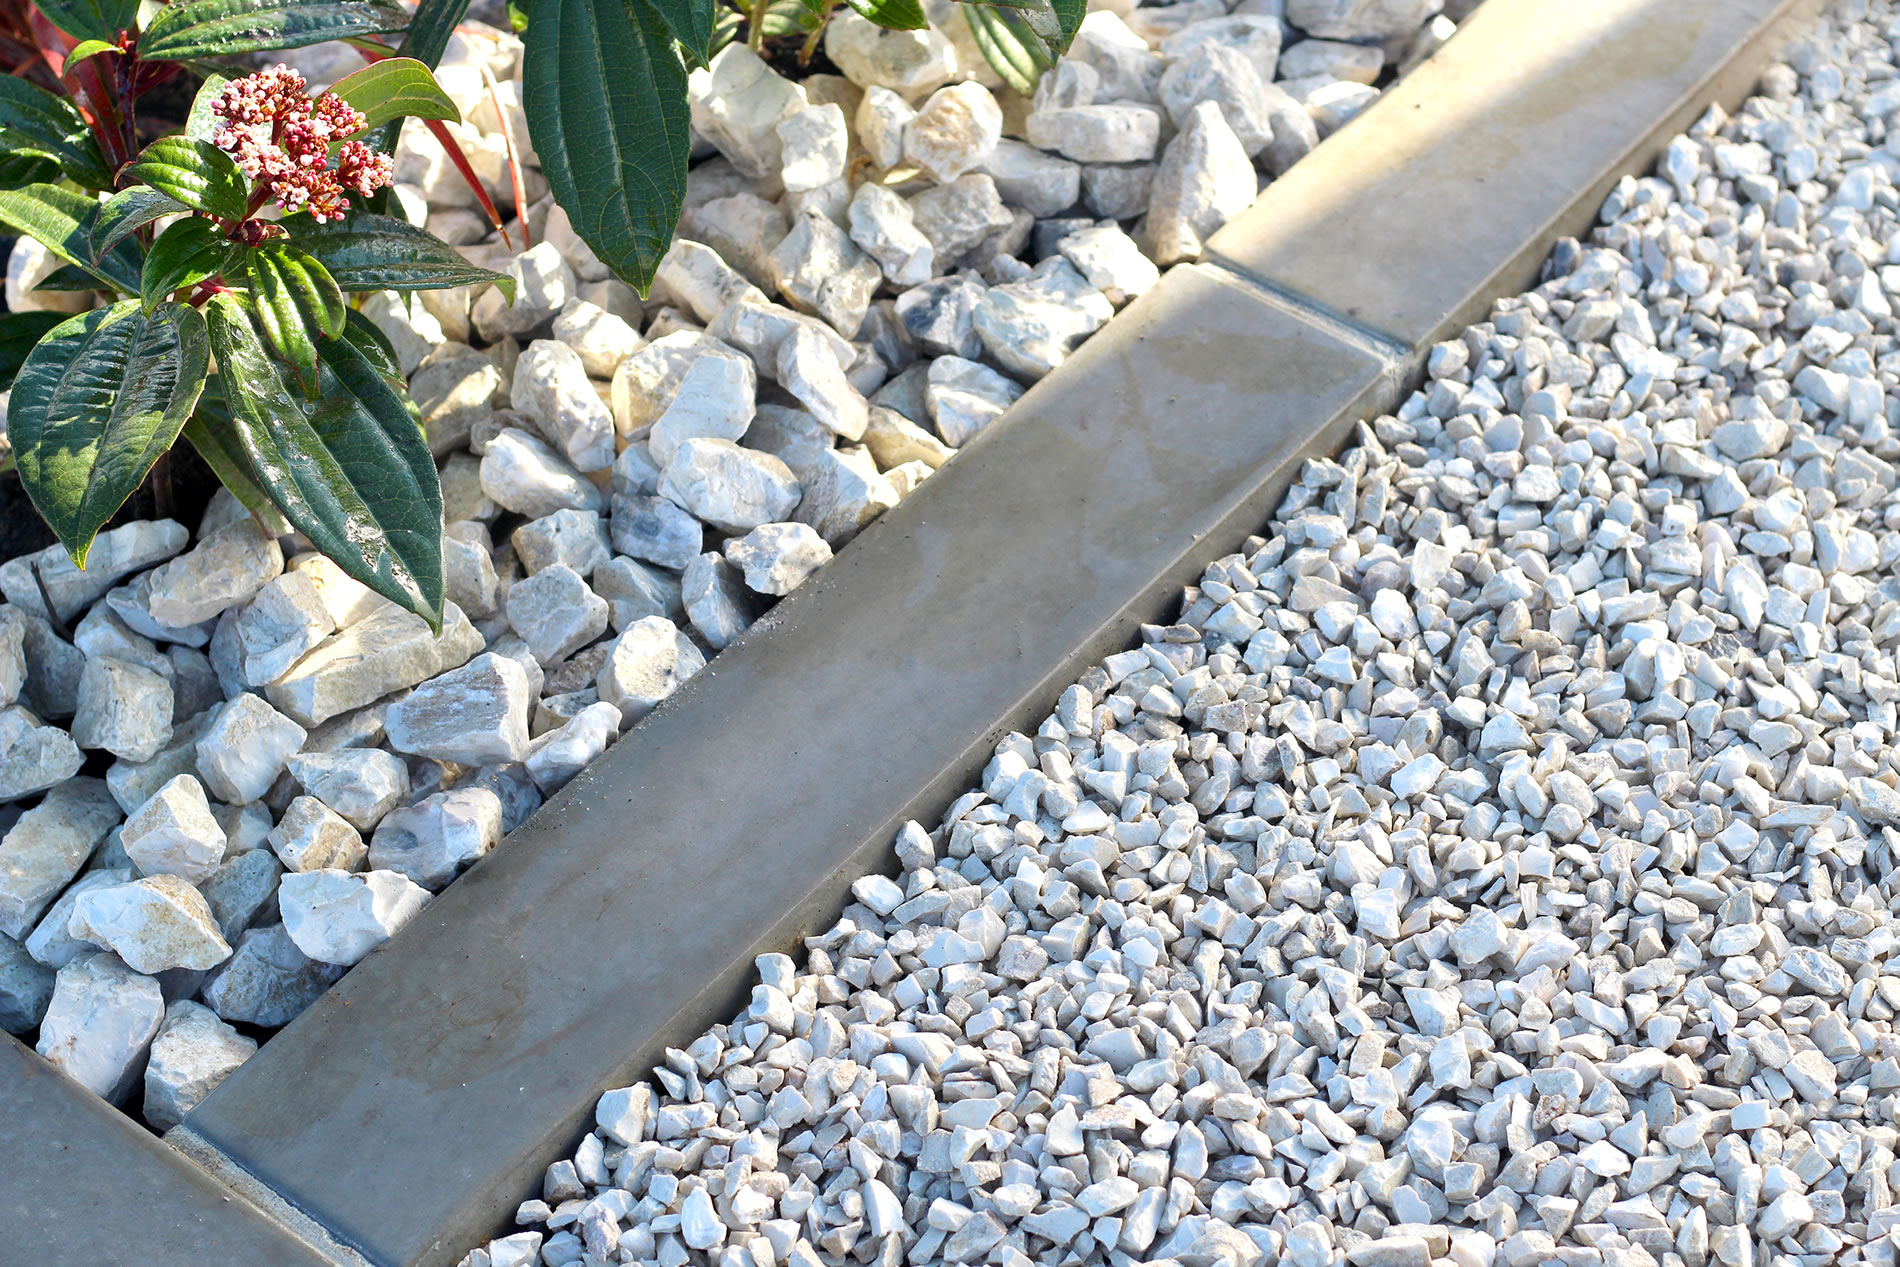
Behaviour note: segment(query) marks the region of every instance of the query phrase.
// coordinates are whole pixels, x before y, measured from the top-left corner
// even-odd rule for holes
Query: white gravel
[[[1452,26],[1433,0],[1365,0],[1283,18],[1279,0],[1103,6],[1033,102],[1001,86],[947,0],[932,0],[933,32],[889,34],[842,10],[826,40],[839,74],[787,81],[738,46],[693,78],[696,153],[680,235],[648,304],[609,277],[550,202],[519,114],[519,40],[476,22],[453,37],[440,75],[468,122],[450,124],[500,207],[513,207],[501,129],[523,155],[531,250],[490,235],[467,188],[423,128],[404,131],[395,199],[402,212],[517,281],[512,308],[491,288],[367,297],[362,307],[394,343],[443,475],[447,612],[441,639],[221,493],[195,532],[167,520],[102,533],[82,574],[56,548],[0,567],[0,1021],[112,1098],[167,1124],[388,935],[868,524],[909,494],[1174,261],[1197,257],[1202,239],[1376,90],[1357,80],[1388,79],[1444,41]],[[86,304],[86,296],[30,290],[48,270],[45,252],[23,241],[8,260],[8,307]],[[361,65],[353,49],[327,44],[283,55],[319,87]],[[1302,23],[1326,27],[1332,51],[1280,63]],[[499,114],[481,72],[500,83]]]
[[[1900,102],[1894,6],[1860,3],[1793,53],[1735,120],[1713,113],[1668,148],[1657,176],[1622,181],[1587,243],[1559,243],[1543,283],[1432,354],[1429,381],[1394,415],[1370,420],[1338,459],[1308,463],[1264,536],[1209,566],[1176,620],[1086,672],[1033,734],[1011,735],[934,832],[910,823],[895,842],[898,876],[862,879],[837,925],[790,956],[762,955],[750,1006],[599,1104],[596,1129],[516,1216],[523,1230],[470,1253],[466,1267],[569,1264],[1142,1263],[1383,1267],[1691,1267],[1893,1262],[1900,1241],[1895,857],[1900,548],[1892,294],[1900,290],[1900,238],[1885,118]]]

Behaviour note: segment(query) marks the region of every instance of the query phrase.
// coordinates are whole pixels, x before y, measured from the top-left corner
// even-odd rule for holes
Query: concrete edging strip
[[[233,1196],[211,1176],[7,1035],[0,1034],[0,1139],[6,1161],[0,1168],[0,1260],[44,1267],[94,1267],[105,1262],[254,1264],[275,1267],[330,1267],[330,1260],[310,1249],[262,1211]]]
[[[227,1081],[188,1120],[195,1156],[211,1150],[381,1267],[440,1267],[495,1232],[589,1123],[598,1091],[643,1077],[663,1052],[740,1009],[754,954],[788,947],[835,918],[854,877],[889,865],[889,842],[904,818],[932,819],[981,767],[1001,732],[1033,722],[1086,663],[1123,645],[1213,559],[1261,525],[1305,457],[1333,449],[1360,418],[1390,407],[1427,348],[1496,295],[1528,284],[1554,236],[1583,227],[1623,165],[1643,161],[1710,98],[1735,103],[1769,59],[1766,37],[1816,8],[1816,0],[1604,0],[1601,21],[1567,0],[1490,0],[1442,54],[1372,108],[1346,144],[1321,147],[1212,244],[1223,267],[1181,267],[1109,325],[934,480],[879,521],[742,640]],[[1560,19],[1569,45],[1541,79],[1521,64]],[[1497,214],[1472,219],[1474,180]],[[1324,216],[1301,211],[1322,189]]]

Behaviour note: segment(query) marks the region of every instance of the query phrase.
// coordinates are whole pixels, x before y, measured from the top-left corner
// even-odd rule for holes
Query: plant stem
[[[748,46],[755,54],[762,50],[764,34],[764,21],[769,0],[753,0],[749,13]]]
[[[798,63],[801,68],[808,66],[811,58],[828,26],[831,14],[836,9],[836,0],[830,0],[819,20],[818,24],[810,33],[801,47],[798,56]]]
[[[169,450],[158,458],[151,471],[156,517],[160,519],[169,519],[173,517],[173,504],[172,459]]]

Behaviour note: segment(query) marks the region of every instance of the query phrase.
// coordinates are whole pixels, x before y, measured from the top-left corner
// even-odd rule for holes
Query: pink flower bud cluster
[[[365,195],[393,182],[393,159],[349,138],[363,130],[367,119],[336,95],[327,93],[313,101],[305,92],[306,82],[301,75],[282,64],[227,84],[211,108],[222,123],[213,136],[213,145],[231,154],[247,177],[268,182],[271,193],[286,211],[308,210],[317,221],[341,220],[348,211],[346,189]],[[342,142],[334,170],[329,165],[330,145]]]

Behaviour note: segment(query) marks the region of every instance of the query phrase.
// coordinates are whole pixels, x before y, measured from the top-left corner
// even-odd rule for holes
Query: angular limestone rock
[[[72,937],[111,949],[133,970],[153,975],[177,968],[205,971],[226,960],[231,953],[203,897],[190,884],[176,876],[160,874],[122,884],[89,889],[76,899],[68,927]]]
[[[109,1102],[120,1105],[137,1084],[150,1045],[162,1021],[165,1005],[159,982],[132,970],[112,954],[102,953],[77,960],[59,971],[35,1049],[50,1063]]]
[[[315,797],[305,795],[294,798],[268,837],[271,849],[289,872],[302,872],[321,869],[358,870],[366,855],[366,847],[355,827]]]
[[[254,694],[241,694],[223,706],[197,743],[198,766],[205,788],[222,801],[240,805],[261,798],[284,770],[288,757],[300,750],[308,732],[303,727]]]
[[[148,608],[153,618],[168,626],[188,626],[216,617],[226,609],[250,601],[264,585],[284,571],[284,557],[276,539],[265,532],[253,519],[247,518],[212,532],[190,551],[160,566],[152,574]]]
[[[103,781],[81,776],[54,787],[39,804],[20,817],[0,840],[0,933],[16,939],[23,938],[121,820],[122,814]]]
[[[600,700],[619,706],[625,724],[636,723],[706,665],[705,658],[692,641],[667,618],[647,617],[632,623],[614,643],[595,680]]]
[[[348,748],[330,752],[301,752],[288,759],[286,767],[306,793],[334,810],[359,831],[372,830],[384,815],[407,799],[410,786],[408,768],[399,756],[374,748]]]
[[[483,639],[458,607],[445,603],[442,636],[435,636],[421,617],[388,603],[362,621],[341,629],[307,656],[285,677],[266,688],[266,696],[275,707],[305,727],[313,726],[458,666],[483,649]]]
[[[397,872],[382,870],[354,873],[337,870],[320,870],[284,876],[279,897],[286,931],[298,948],[315,961],[345,966],[353,965],[395,933],[430,899],[430,892]]]
[[[491,653],[479,656],[464,666],[425,683],[389,710],[385,720],[390,747],[399,752],[467,765],[520,761],[526,755],[528,744],[528,716],[533,697],[526,672],[515,661]],[[601,628],[605,628],[605,602],[601,602]]]
[[[344,974],[344,967],[310,959],[296,946],[282,924],[272,924],[243,932],[230,959],[202,984],[201,997],[224,1020],[268,1027],[282,1026],[297,1016]]]
[[[177,1124],[223,1080],[257,1051],[258,1042],[242,1035],[202,1004],[181,1000],[169,1005],[152,1046],[144,1078],[144,1114],[148,1124],[162,1132]]]
[[[108,656],[88,659],[80,684],[78,706],[71,728],[73,741],[82,749],[102,749],[127,761],[140,762],[153,758],[172,736],[173,690],[167,677],[142,665]]]
[[[371,868],[396,872],[432,891],[445,887],[460,871],[492,850],[503,837],[503,805],[498,795],[489,788],[466,786],[428,796],[385,817],[371,841],[369,856]]]
[[[164,784],[128,816],[120,838],[125,852],[145,875],[174,875],[193,885],[209,878],[225,860],[227,838],[212,812],[202,784],[192,774],[180,774]]]

